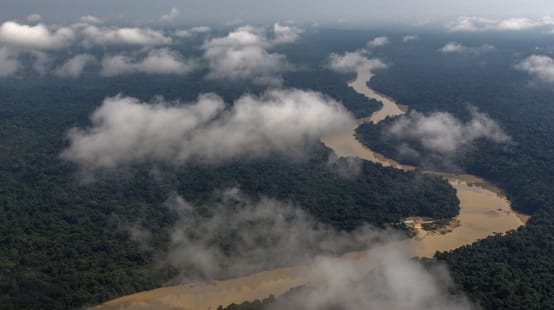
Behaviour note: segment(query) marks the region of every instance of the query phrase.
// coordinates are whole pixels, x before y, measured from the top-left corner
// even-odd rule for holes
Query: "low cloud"
[[[72,128],[68,135],[70,145],[61,155],[63,159],[76,163],[86,172],[135,164],[152,163],[181,165],[188,162],[215,163],[237,159],[250,159],[264,157],[272,153],[293,157],[303,156],[310,146],[318,142],[321,137],[349,125],[353,122],[353,118],[340,103],[319,93],[292,89],[293,90],[271,90],[260,96],[246,95],[236,100],[231,108],[227,108],[222,99],[214,94],[201,95],[195,103],[177,105],[163,102],[146,104],[134,98],[120,96],[109,98],[91,115],[92,127],[86,129]]]
[[[278,23],[275,23],[273,28],[274,36],[273,43],[276,44],[290,43],[294,42],[299,39],[300,35],[303,31],[302,29],[289,25],[282,25]]]
[[[331,171],[344,178],[350,179],[358,176],[362,170],[363,160],[357,157],[339,157],[334,153],[330,153],[327,163],[327,166]]]
[[[452,41],[447,43],[438,50],[443,54],[456,53],[462,54],[465,53],[478,54],[482,52],[487,52],[495,50],[495,46],[488,44],[484,44],[480,46],[475,47],[469,46],[464,46],[462,43]]]
[[[32,66],[33,70],[37,72],[41,75],[44,75],[48,73],[51,69],[52,64],[53,60],[49,55],[41,51],[29,51],[28,53],[31,57],[33,59]]]
[[[368,48],[371,48],[383,46],[389,44],[389,39],[385,36],[379,36],[381,37],[377,37],[371,40],[366,44]]]
[[[160,17],[160,21],[165,22],[169,22],[174,20],[180,15],[180,11],[176,8],[172,8],[169,13],[165,14]]]
[[[524,18],[493,19],[489,18],[473,17],[463,16],[448,24],[447,25],[447,30],[455,32],[465,32],[488,31],[494,30],[497,31],[518,31],[554,25],[554,18],[548,16],[536,19]]]
[[[471,117],[468,121],[464,122],[450,114],[445,112],[437,112],[425,115],[416,111],[413,111],[406,115],[400,117],[385,129],[385,138],[393,140],[398,146],[399,154],[410,158],[418,158],[421,156],[430,156],[433,158],[444,158],[445,164],[466,152],[477,139],[486,139],[495,143],[506,143],[511,142],[511,139],[496,122],[486,114],[479,111],[474,106],[469,106],[468,109]],[[427,154],[420,154],[419,150],[423,151]]]
[[[364,227],[353,233],[340,232],[318,222],[299,208],[271,199],[262,197],[258,200],[253,200],[241,194],[237,188],[231,188],[216,194],[217,203],[199,208],[194,206],[179,196],[174,196],[165,204],[177,214],[178,221],[170,231],[170,249],[167,260],[171,266],[188,273],[181,274],[182,280],[214,279],[247,274],[270,267],[294,265],[311,261],[316,255],[334,255],[348,250],[364,248],[379,240],[380,234],[368,227]],[[202,208],[209,212],[199,212]]]
[[[75,34],[72,29],[63,27],[51,30],[46,26],[42,24],[38,24],[33,26],[26,25],[11,21],[7,21],[0,25],[0,43],[11,46],[20,48],[41,49],[59,49],[67,46],[75,39]]]
[[[84,38],[84,46],[103,45],[132,45],[147,46],[166,45],[172,43],[172,38],[165,36],[163,32],[145,28],[129,28],[131,27],[116,28],[100,27],[88,24],[82,27],[81,31]]]
[[[475,309],[466,297],[460,294],[454,296],[455,287],[446,269],[440,266],[426,268],[420,263],[410,259],[405,250],[390,243],[372,245],[367,253],[370,267],[364,266],[359,262],[336,259],[326,257],[317,259],[312,273],[319,277],[316,288],[305,287],[289,293],[282,297],[265,309],[270,310],[284,310],[289,309],[310,310],[333,309],[401,309],[424,310],[440,310],[444,309],[463,310]]]
[[[196,26],[198,27],[193,27],[188,29],[184,29],[175,31],[175,36],[182,38],[186,38],[191,37],[197,34],[210,32],[208,31],[212,30],[207,26]]]
[[[407,35],[402,38],[402,42],[405,43],[419,39],[419,37],[415,35]]]
[[[339,54],[335,53],[331,54],[329,58],[330,64],[330,68],[338,72],[346,73],[371,72],[378,69],[383,69],[388,66],[378,58],[368,58],[362,49],[354,52],[346,52],[343,54]]]
[[[12,51],[8,48],[4,47],[0,47],[0,77],[5,77],[11,75],[15,73],[19,70],[20,66],[18,59],[17,54]]]
[[[99,18],[91,15],[86,15],[88,16],[84,16],[80,17],[79,21],[83,23],[90,24],[100,24],[104,22]]]
[[[523,71],[540,80],[546,82],[554,82],[554,61],[551,57],[544,55],[533,55],[523,60],[514,67],[517,69]]]
[[[54,74],[63,77],[69,77],[76,78],[80,76],[86,66],[92,64],[96,62],[96,58],[89,54],[79,54],[69,59],[65,63],[58,67],[54,70]]]
[[[42,20],[42,16],[38,14],[32,14],[28,16],[27,15],[26,20],[29,22],[34,23],[38,22]]]
[[[122,54],[109,56],[105,56],[102,60],[102,69],[101,74],[105,76],[111,76],[136,73],[157,74],[170,74],[183,75],[188,74],[194,70],[197,66],[196,61],[190,59],[186,59],[179,53],[166,48],[150,50],[144,57],[131,56],[127,54]]]
[[[287,65],[286,57],[281,54],[268,52],[268,49],[276,42],[272,42],[266,37],[263,29],[248,26],[244,26],[234,30],[224,37],[214,38],[208,41],[203,45],[204,53],[204,57],[208,62],[210,71],[207,76],[208,79],[214,79],[236,81],[251,81],[258,84],[274,86],[278,86],[282,84],[281,72],[284,71]],[[276,40],[279,39],[283,43],[288,40],[292,40],[291,30],[286,30],[283,26],[278,28],[278,33],[276,33]]]
[[[306,284],[305,288],[281,298],[267,309],[277,310],[292,309],[314,310],[319,309],[412,309],[471,309],[471,305],[464,296],[449,293],[454,287],[446,269],[441,266],[424,268],[422,264],[410,258],[408,244],[399,233],[391,230],[378,230],[364,225],[351,232],[340,231],[319,222],[296,206],[266,197],[253,199],[244,195],[236,187],[216,193],[210,205],[195,206],[176,194],[165,203],[175,215],[178,221],[169,230],[170,241],[169,252],[161,260],[179,271],[178,280],[185,283],[201,280],[214,280],[248,274],[281,266],[302,266],[295,273],[299,283]],[[335,258],[341,254],[354,250],[364,250],[358,253],[368,258]],[[136,236],[136,226],[131,233]]]

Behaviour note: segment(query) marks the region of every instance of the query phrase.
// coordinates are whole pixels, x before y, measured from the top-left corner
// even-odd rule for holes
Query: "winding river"
[[[412,241],[412,252],[414,256],[430,257],[437,251],[444,251],[451,250],[484,238],[495,233],[502,233],[518,227],[527,221],[527,217],[512,210],[510,203],[501,190],[482,178],[472,175],[464,174],[460,175],[428,171],[422,172],[440,175],[447,179],[457,192],[457,196],[460,201],[460,212],[456,219],[460,224],[450,232],[445,234],[428,233],[422,232]],[[392,99],[369,88],[367,84],[372,77],[371,72],[359,72],[356,79],[349,82],[349,86],[359,93],[369,98],[381,101],[384,107],[367,118],[361,119],[355,124],[345,130],[322,139],[323,142],[339,156],[353,156],[399,169],[412,171],[415,167],[401,164],[369,149],[360,143],[355,137],[355,131],[359,124],[367,122],[377,123],[390,116],[396,116],[404,114],[407,109],[399,105]]]
[[[93,308],[98,309],[214,309],[218,306],[265,298],[272,294],[276,296],[300,285],[320,286],[320,277],[312,266],[297,266],[299,267],[282,268],[261,272],[246,276],[222,281],[207,282],[161,288],[122,297]],[[457,192],[457,196],[460,201],[460,212],[454,221],[458,224],[448,233],[425,232],[421,228],[415,237],[406,241],[407,252],[414,256],[431,257],[437,251],[444,251],[457,248],[496,233],[503,233],[526,223],[527,217],[513,211],[509,202],[501,190],[483,179],[472,175],[458,175],[427,171],[423,173],[438,174],[447,179]],[[397,162],[367,148],[353,136],[358,125],[367,122],[377,123],[389,116],[395,116],[403,114],[407,111],[407,107],[399,105],[392,99],[369,88],[367,84],[372,77],[371,72],[359,72],[356,79],[347,84],[353,89],[369,98],[382,102],[383,107],[369,117],[362,119],[345,130],[323,138],[322,141],[339,156],[353,156],[403,170],[414,170],[412,166],[401,165]],[[346,261],[362,273],[369,271],[376,259],[368,256],[366,251],[345,254],[335,260]]]

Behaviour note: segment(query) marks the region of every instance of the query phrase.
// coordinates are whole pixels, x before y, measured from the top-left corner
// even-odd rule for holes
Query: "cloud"
[[[79,18],[80,22],[88,24],[100,24],[104,22],[99,18],[91,15],[86,15],[88,16],[83,16]]]
[[[386,45],[389,43],[389,39],[385,36],[381,36],[373,39],[368,42],[367,43],[367,47],[370,48],[378,47]]]
[[[193,27],[188,29],[176,30],[175,32],[175,36],[182,38],[187,38],[195,35],[201,33],[206,33],[210,31],[210,27],[206,26],[196,26],[198,27]]]
[[[0,77],[5,77],[11,75],[15,73],[19,70],[20,66],[16,53],[5,47],[0,47]]]
[[[357,157],[339,157],[334,153],[330,153],[327,163],[327,167],[333,172],[337,174],[338,176],[349,179],[353,178],[359,175],[362,170],[363,160]]]
[[[336,71],[344,73],[371,72],[377,69],[383,69],[387,67],[379,58],[369,58],[364,55],[364,51],[357,50],[359,51],[347,52],[343,54],[332,53],[329,58],[330,62],[330,68]]]
[[[548,16],[537,19],[523,18],[493,19],[487,18],[463,16],[452,22],[446,25],[449,31],[462,32],[471,32],[492,30],[501,31],[518,31],[547,26],[554,25],[554,19]]]
[[[282,82],[280,74],[287,66],[286,58],[283,54],[272,53],[267,50],[272,44],[264,35],[263,30],[249,26],[245,26],[236,29],[224,37],[215,38],[208,41],[203,45],[204,53],[204,57],[208,62],[210,70],[207,76],[208,79],[213,79],[237,81],[251,81],[258,84],[275,86],[279,86]],[[285,39],[282,33],[280,39]]]
[[[402,38],[402,42],[405,43],[419,39],[419,37],[415,35],[407,35]]]
[[[257,28],[250,26],[242,26],[230,32],[227,36],[215,38],[205,43],[205,47],[224,46],[237,47],[254,45],[259,46],[269,47],[269,44],[264,36],[263,29]]]
[[[293,26],[281,25],[279,23],[275,23],[273,29],[275,37],[273,40],[273,43],[276,44],[291,43],[297,41],[300,36],[300,34],[304,31],[301,29]]]
[[[516,69],[523,71],[543,81],[548,82],[554,82],[554,61],[551,57],[544,55],[532,55],[515,65]]]
[[[460,53],[465,51],[466,49],[467,48],[460,43],[456,42],[449,42],[439,49],[442,53],[446,54],[447,53]]]
[[[28,16],[27,15],[26,20],[29,22],[34,23],[38,22],[42,20],[42,16],[38,14],[32,14]]]
[[[164,14],[164,15],[160,17],[160,21],[165,22],[169,22],[174,20],[180,15],[180,11],[176,8],[172,8],[168,14]]]
[[[105,56],[102,60],[102,69],[101,74],[105,76],[111,76],[136,73],[159,74],[170,74],[183,75],[188,74],[196,68],[196,62],[191,59],[186,59],[179,53],[166,48],[150,50],[144,58],[139,58],[125,54],[121,54],[110,56]]]
[[[58,67],[54,70],[54,74],[63,77],[69,77],[76,78],[80,76],[86,66],[95,62],[96,62],[96,58],[89,54],[79,54],[66,61],[65,63]]]
[[[12,21],[8,21],[0,25],[0,42],[14,47],[37,49],[59,49],[68,46],[73,40],[75,36],[73,29],[63,27],[52,30],[48,29],[44,24],[38,24],[34,26],[23,25]]]
[[[470,53],[477,54],[482,52],[486,52],[495,50],[495,46],[488,44],[484,44],[480,46],[476,47],[471,47],[465,46],[458,42],[457,42],[452,41],[447,43],[439,49],[440,52],[444,54],[455,53]]]
[[[316,255],[332,255],[351,249],[368,246],[378,239],[378,233],[365,226],[354,233],[339,232],[316,221],[297,207],[264,197],[257,201],[243,195],[236,187],[219,192],[215,196],[215,204],[199,208],[192,205],[179,196],[174,196],[166,202],[167,206],[176,213],[178,220],[170,232],[170,248],[167,259],[168,263],[179,270],[188,271],[181,275],[182,280],[213,279],[242,275],[277,266],[288,266],[311,261]],[[202,209],[209,210],[207,214],[198,211]]]
[[[369,261],[357,262],[326,257],[317,259],[312,271],[318,278],[317,283],[292,291],[282,297],[265,309],[272,310],[298,309],[305,310],[336,309],[401,309],[424,310],[439,310],[443,309],[464,310],[475,309],[464,295],[450,293],[456,289],[446,269],[441,266],[425,267],[420,263],[411,259],[403,249],[390,243],[374,245],[368,249],[367,254]],[[308,288],[312,285],[316,288]]]
[[[85,46],[100,45],[134,45],[145,46],[166,45],[172,43],[172,39],[164,35],[162,32],[150,29],[134,28],[125,27],[121,28],[115,28],[99,27],[92,25],[85,25],[81,31],[84,37],[84,42]]]
[[[30,55],[34,60],[32,64],[32,68],[41,75],[43,75],[47,74],[50,70],[53,61],[51,57],[47,54],[41,51],[30,51],[29,53]]]
[[[475,107],[469,106],[468,110],[471,117],[468,121],[464,122],[445,112],[437,112],[426,115],[415,111],[400,117],[385,129],[385,137],[398,143],[400,154],[415,157],[421,156],[416,149],[421,149],[433,155],[439,155],[438,158],[445,158],[446,162],[464,153],[472,146],[473,142],[479,139],[485,139],[497,143],[507,143],[512,140],[502,129],[497,123],[486,114],[481,112]],[[414,144],[420,147],[411,148]]]
[[[397,232],[390,230],[378,230],[364,225],[351,232],[340,231],[319,222],[296,206],[265,197],[253,199],[244,195],[236,187],[216,192],[209,205],[195,206],[176,194],[165,203],[177,220],[169,230],[169,251],[163,259],[162,266],[166,264],[179,271],[178,280],[184,283],[200,280],[216,280],[248,274],[281,266],[301,266],[295,274],[300,284],[306,283],[306,288],[281,298],[267,309],[293,309],[311,310],[323,309],[372,309],[471,309],[471,305],[464,296],[453,296],[449,291],[455,289],[446,269],[441,266],[424,268],[422,264],[409,258],[408,245]],[[335,257],[345,252],[363,249],[367,258],[353,259]],[[130,233],[137,236],[136,227]]]
[[[351,124],[353,118],[340,103],[319,93],[292,89],[293,90],[271,90],[260,96],[246,95],[236,100],[231,108],[227,108],[222,99],[214,94],[201,95],[195,103],[177,105],[164,102],[145,104],[134,98],[120,96],[108,98],[91,116],[92,127],[86,129],[72,128],[68,135],[70,146],[61,154],[62,158],[80,165],[84,172],[135,164],[148,163],[155,163],[180,165],[188,162],[215,163],[237,159],[253,159],[267,156],[273,153],[293,157],[303,156],[310,146],[319,142],[320,137]]]

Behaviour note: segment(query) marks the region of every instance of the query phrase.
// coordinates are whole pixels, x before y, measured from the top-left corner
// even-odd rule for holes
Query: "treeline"
[[[348,75],[334,74],[327,69],[323,68],[314,68],[310,70],[301,70],[286,73],[284,81],[286,86],[302,89],[309,89],[321,92],[332,97],[340,102],[353,114],[355,118],[361,118],[369,116],[374,112],[380,109],[382,105],[379,101],[369,99],[365,96],[354,91],[345,82],[346,79],[355,77],[355,75],[349,74]]]

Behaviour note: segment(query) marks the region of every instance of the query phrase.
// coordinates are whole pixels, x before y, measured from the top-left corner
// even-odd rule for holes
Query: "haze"
[[[31,14],[40,14],[46,21],[57,22],[73,20],[81,16],[91,14],[109,21],[123,21],[131,23],[152,22],[196,23],[201,22],[226,23],[241,22],[256,22],[291,19],[300,22],[337,23],[345,24],[396,23],[423,23],[446,20],[459,16],[477,16],[494,18],[527,17],[540,17],[554,14],[554,7],[550,0],[530,0],[526,1],[510,0],[469,0],[465,1],[445,0],[429,0],[425,1],[409,0],[391,0],[387,1],[367,0],[344,0],[338,5],[337,1],[325,0],[308,0],[302,1],[280,0],[236,0],[232,1],[218,0],[156,1],[134,0],[109,1],[105,0],[93,1],[84,1],[54,0],[50,1],[32,0],[25,1],[15,0],[3,0],[0,12],[0,20],[13,19],[18,17],[22,19]],[[165,14],[167,18],[159,19]],[[172,15],[171,8],[175,8]]]

